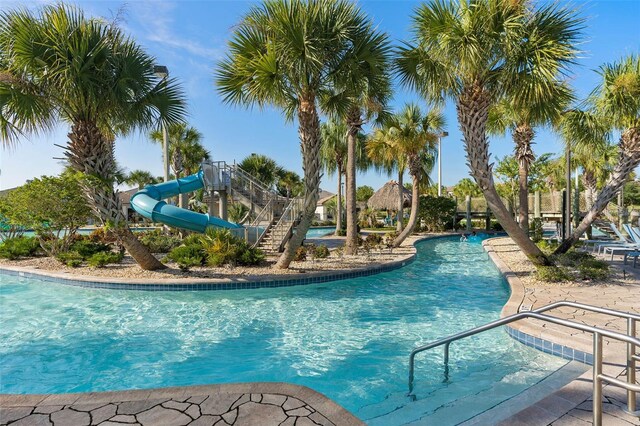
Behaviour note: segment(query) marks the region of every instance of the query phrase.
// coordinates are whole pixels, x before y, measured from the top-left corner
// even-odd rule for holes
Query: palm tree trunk
[[[530,125],[525,123],[517,126],[513,133],[513,138],[516,145],[515,152],[515,156],[519,166],[519,221],[521,229],[528,235],[529,227],[529,207],[528,198],[529,194],[528,187],[528,175],[530,166],[535,158],[534,154],[531,147],[532,141],[534,137],[534,132]]]
[[[134,259],[140,267],[146,270],[155,270],[165,268],[163,264],[153,256],[146,246],[142,245],[129,229],[117,192],[113,188],[113,181],[116,168],[113,141],[106,138],[94,123],[85,121],[73,123],[71,131],[68,135],[69,141],[65,153],[71,166],[76,170],[84,174],[85,178],[82,183],[83,190],[95,214],[103,225],[109,225],[120,242]]]
[[[549,265],[550,261],[523,231],[505,207],[498,194],[493,180],[492,165],[489,161],[488,141],[486,135],[486,126],[490,104],[490,96],[479,84],[475,84],[470,87],[465,88],[460,95],[456,106],[458,118],[464,138],[468,163],[473,176],[480,187],[491,210],[511,238],[535,265]]]
[[[337,212],[336,223],[336,233],[337,235],[342,228],[342,172],[341,163],[338,163],[337,175],[337,179],[338,183],[337,186],[337,204],[336,208]]]
[[[412,181],[412,196],[410,216],[407,224],[403,231],[399,234],[393,242],[393,247],[397,247],[401,245],[404,240],[412,233],[418,220],[419,200],[420,167],[418,157],[411,160],[410,166]]]
[[[584,187],[585,185],[585,197],[587,211],[591,208],[595,202],[597,189],[597,180],[593,172],[585,168],[582,176]]]
[[[296,251],[302,243],[315,215],[315,211],[319,197],[320,177],[320,148],[321,144],[320,131],[320,123],[315,104],[315,97],[310,95],[301,99],[298,109],[298,115],[299,127],[298,131],[303,159],[305,194],[304,206],[300,221],[296,228],[296,232],[285,245],[284,251],[276,263],[275,268],[287,269],[295,256]]]
[[[620,139],[619,148],[618,161],[606,185],[600,192],[592,207],[588,210],[584,218],[571,235],[558,247],[554,253],[558,254],[567,252],[579,239],[608,204],[617,194],[627,180],[629,176],[640,163],[640,128],[632,128],[623,132]]]
[[[399,198],[397,212],[397,223],[396,232],[400,233],[403,229],[403,225],[404,217],[403,218],[404,191],[403,180],[404,170],[399,170],[398,175],[398,184]]]
[[[361,113],[359,108],[354,108],[349,113],[347,119],[348,130],[347,139],[347,156],[346,179],[346,222],[347,227],[346,234],[345,249],[344,253],[348,255],[357,254],[358,244],[356,194],[356,139],[361,126]]]

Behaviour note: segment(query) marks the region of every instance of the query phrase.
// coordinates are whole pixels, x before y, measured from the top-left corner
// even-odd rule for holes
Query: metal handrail
[[[283,212],[277,223],[272,227],[272,244],[271,249],[276,250],[280,248],[291,228],[295,222],[298,215],[298,205],[303,199],[295,198],[289,201],[289,203]]]
[[[271,197],[265,206],[258,214],[255,219],[250,223],[250,229],[254,230],[256,235],[255,241],[252,247],[257,247],[261,240],[264,236],[270,227],[273,220],[274,209],[273,208],[274,199]],[[261,230],[260,224],[267,221],[266,227],[265,225]]]
[[[635,337],[635,321],[640,320],[640,315],[616,311],[604,308],[572,302],[557,302],[531,311],[521,312],[457,334],[417,348],[411,352],[409,360],[409,391],[408,396],[413,397],[413,389],[415,356],[419,353],[440,346],[444,345],[444,358],[445,380],[448,380],[449,347],[452,342],[513,322],[528,318],[542,320],[593,334],[593,421],[595,426],[601,426],[602,410],[602,381],[627,389],[627,410],[636,416],[635,392],[640,392],[640,388],[635,379],[635,363],[637,359],[635,352],[635,347],[640,345],[640,339]],[[568,306],[627,319],[628,326],[627,335],[612,331],[582,324],[540,313],[563,306]],[[628,343],[627,344],[627,382],[623,382],[613,377],[602,374],[602,336]]]

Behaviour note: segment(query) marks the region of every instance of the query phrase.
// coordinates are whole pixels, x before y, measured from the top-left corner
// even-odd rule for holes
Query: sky
[[[302,174],[301,159],[296,123],[287,123],[279,110],[235,107],[225,105],[215,88],[214,73],[217,64],[225,55],[234,27],[253,2],[243,1],[128,1],[103,0],[70,2],[82,8],[87,15],[111,19],[119,15],[121,27],[157,59],[157,63],[168,67],[170,75],[180,81],[186,93],[189,111],[188,123],[203,134],[203,142],[214,160],[239,161],[251,153],[264,154],[273,158],[284,167]],[[640,28],[636,20],[640,14],[640,0],[592,0],[571,2],[587,20],[579,63],[572,68],[570,78],[579,98],[585,97],[598,83],[597,68],[604,63],[612,62],[632,53],[640,54]],[[0,190],[15,187],[34,177],[59,173],[62,169],[62,149],[53,144],[64,145],[69,127],[62,123],[49,134],[25,138],[12,148],[0,148]],[[411,14],[420,2],[408,1],[372,1],[360,0],[359,4],[380,29],[388,33],[394,44],[410,39]],[[151,143],[147,135],[138,133],[116,141],[116,156],[119,164],[129,170],[141,169],[150,171],[157,176],[162,175],[161,147]],[[442,140],[442,182],[446,187],[469,175],[461,135],[458,127],[454,105],[449,101],[444,109],[449,136]],[[548,129],[537,129],[534,149],[537,154],[548,153],[561,154],[562,140]],[[490,150],[493,159],[513,153],[513,143],[508,135],[504,137],[491,137]],[[399,111],[407,101],[427,106],[418,96],[396,85],[392,108]],[[380,188],[390,177],[371,171],[359,175],[357,184]],[[0,10],[5,11],[17,7],[35,8],[50,2],[39,0],[20,1],[0,0]],[[324,175],[321,188],[336,192],[336,179]],[[437,182],[435,167],[431,177]]]

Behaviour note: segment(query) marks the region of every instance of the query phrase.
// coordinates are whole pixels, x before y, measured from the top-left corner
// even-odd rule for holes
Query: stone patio
[[[522,311],[532,310],[557,301],[573,301],[628,312],[640,313],[640,281],[632,266],[614,262],[613,267],[618,269],[611,280],[604,283],[586,283],[569,285],[536,283],[528,278],[533,267],[510,239],[505,237],[487,240],[484,245],[490,256],[509,281],[512,291],[512,295],[502,311],[502,317]],[[580,426],[592,424],[592,374],[590,370],[558,391],[499,423],[503,426],[527,425]],[[529,335],[592,354],[592,336],[587,333],[535,320],[526,320],[511,324],[513,328]],[[603,425],[640,425],[640,419],[622,411],[626,404],[626,390],[606,384],[603,393]],[[545,313],[561,318],[584,324],[608,329],[626,334],[626,320],[572,308],[561,308]],[[604,373],[625,380],[626,346],[623,342],[605,340],[603,344]],[[514,265],[516,270],[511,270],[510,265]]]
[[[282,383],[249,383],[167,388],[161,389],[95,393],[43,395],[0,395],[0,425],[25,426],[51,425],[56,426],[88,426],[93,425],[114,426],[118,425],[165,426],[229,426],[359,426],[364,424],[350,413],[324,396],[306,387]]]

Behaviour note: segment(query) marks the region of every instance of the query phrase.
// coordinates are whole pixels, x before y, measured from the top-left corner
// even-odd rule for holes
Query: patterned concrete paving
[[[612,278],[605,283],[590,283],[567,285],[537,283],[527,278],[533,267],[508,237],[488,241],[485,247],[498,266],[506,274],[512,289],[512,296],[503,310],[503,316],[534,309],[558,301],[572,301],[605,307],[620,311],[640,313],[640,280],[637,273],[628,264],[624,274],[618,269]],[[581,426],[592,424],[592,371],[589,371],[557,392],[500,423],[504,426],[526,425]],[[514,328],[531,335],[592,354],[592,336],[587,333],[535,320],[526,320],[513,324]],[[603,425],[640,425],[640,419],[623,411],[626,401],[626,391],[609,385],[604,387],[603,406]],[[572,308],[559,308],[547,314],[584,324],[604,328],[626,334],[626,320]],[[603,373],[625,380],[626,344],[605,339],[603,344],[604,362]],[[618,268],[622,266],[619,261],[614,267]]]
[[[95,393],[43,395],[0,395],[0,425],[23,426],[88,426],[93,425],[114,426],[118,425],[165,426],[231,426],[361,426],[362,422],[345,410],[322,395],[306,387],[280,383],[250,383],[240,384],[183,387],[147,390]]]

